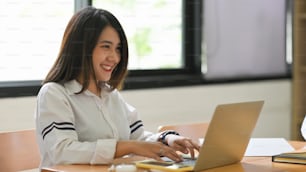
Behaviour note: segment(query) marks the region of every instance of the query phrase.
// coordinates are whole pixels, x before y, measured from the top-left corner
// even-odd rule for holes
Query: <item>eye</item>
[[[110,45],[106,44],[99,46],[102,48],[106,48],[106,49],[110,48]]]
[[[120,53],[122,49],[121,45],[120,47],[118,47],[117,46],[116,51]]]

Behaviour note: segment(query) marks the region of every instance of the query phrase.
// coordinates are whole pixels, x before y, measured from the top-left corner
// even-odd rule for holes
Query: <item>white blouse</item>
[[[80,91],[82,87],[75,79],[62,85],[54,82],[47,83],[42,86],[37,97],[37,107],[35,116],[37,137],[42,158],[40,167],[49,167],[58,164],[106,164],[111,163],[114,158],[117,140],[137,140],[156,141],[159,135],[144,131],[143,123],[139,119],[135,108],[126,103],[123,98],[117,90],[110,92],[102,91],[100,98],[87,90],[80,94],[74,94]]]

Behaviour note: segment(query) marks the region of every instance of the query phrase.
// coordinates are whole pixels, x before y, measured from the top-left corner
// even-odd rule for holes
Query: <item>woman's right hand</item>
[[[162,161],[161,157],[164,156],[169,158],[174,161],[178,162],[182,161],[182,157],[176,153],[176,151],[172,148],[163,144],[160,142],[155,142],[135,141],[119,141],[118,140],[116,149],[115,158],[121,157],[125,155],[132,154],[133,154],[146,157],[156,159],[154,160]]]

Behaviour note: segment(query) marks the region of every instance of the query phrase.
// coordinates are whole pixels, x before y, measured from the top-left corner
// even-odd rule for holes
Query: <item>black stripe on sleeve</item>
[[[68,122],[52,122],[51,124],[44,128],[41,134],[42,134],[43,138],[44,139],[47,134],[51,132],[54,128],[61,130],[75,130],[75,129],[72,123]]]
[[[143,124],[141,120],[139,120],[130,125],[131,134],[137,130],[139,128],[143,126]]]
[[[131,128],[139,123],[143,123],[141,122],[143,121],[140,120],[136,121],[132,124],[130,125],[130,129]]]
[[[137,130],[139,128],[143,126],[143,124],[141,124],[137,125],[134,129],[131,129],[131,134]]]

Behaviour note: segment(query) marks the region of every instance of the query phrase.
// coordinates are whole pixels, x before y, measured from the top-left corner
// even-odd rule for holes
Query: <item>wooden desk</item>
[[[306,172],[306,166],[304,165],[293,164],[285,163],[274,163],[271,161],[271,157],[244,157],[240,163],[235,164],[222,167],[205,170],[202,172],[259,172]],[[72,172],[107,172],[110,166],[102,165],[61,165],[50,168],[55,171]],[[306,142],[290,141],[290,143],[295,149],[299,149],[306,146]],[[139,160],[140,157],[133,157],[131,158],[122,159],[118,159],[114,162],[117,164]],[[142,172],[147,170],[141,169],[137,171]]]

